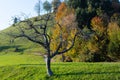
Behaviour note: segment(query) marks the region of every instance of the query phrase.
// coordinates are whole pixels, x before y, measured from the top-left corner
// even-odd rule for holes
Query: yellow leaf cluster
[[[116,40],[120,41],[120,26],[115,22],[111,22],[110,24],[109,22],[108,29],[108,33],[110,40],[116,41]]]
[[[97,17],[94,17],[91,21],[92,29],[95,31],[101,32],[101,33],[105,31],[106,29],[104,25],[103,21],[101,17],[95,16]]]
[[[88,42],[87,46],[89,50],[93,53],[97,52],[99,49],[96,43]],[[94,46],[93,47],[93,45],[94,45]]]

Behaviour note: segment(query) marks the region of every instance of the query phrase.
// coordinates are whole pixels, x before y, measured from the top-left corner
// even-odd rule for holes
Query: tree
[[[13,24],[15,24],[19,22],[20,22],[20,17],[19,16],[16,16],[12,17]]]
[[[95,42],[97,49],[98,47],[98,52],[96,53],[95,54],[96,57],[94,57],[95,62],[96,60],[99,61],[112,61],[108,54],[108,46],[110,41],[108,35],[107,31],[108,33],[107,29],[108,30],[109,19],[108,15],[104,14],[105,15],[99,16],[94,17],[91,21],[92,29],[95,33],[94,34],[94,39],[93,37],[94,41],[94,44]]]
[[[51,47],[55,51],[59,42],[59,40],[57,40],[58,38],[61,34],[60,34],[62,31],[63,43],[61,47],[61,50],[65,49],[65,48],[71,44],[71,38],[72,40],[74,36],[77,31],[77,22],[75,21],[76,19],[76,17],[74,13],[74,10],[67,7],[67,6],[63,1],[59,7],[57,13],[56,11],[56,16],[55,20],[62,26],[60,27],[57,25],[55,25],[52,31],[52,35],[53,33],[52,38],[52,39],[54,43],[50,43],[52,44]],[[65,59],[63,54],[62,57],[62,61],[66,60]]]
[[[70,41],[69,39],[69,44],[70,42],[69,46],[67,46],[63,49],[61,51],[61,48],[64,43],[64,39],[63,35],[65,35],[63,31],[62,33],[62,24],[58,21],[56,21],[54,25],[57,25],[55,26],[59,27],[60,32],[58,33],[61,34],[57,37],[59,38],[54,41],[58,41],[58,44],[55,50],[53,51],[52,52],[51,43],[55,43],[52,40],[52,36],[51,38],[50,34],[48,34],[47,30],[49,27],[49,26],[48,22],[52,20],[53,17],[52,14],[47,14],[43,16],[39,19],[39,17],[36,21],[35,19],[34,21],[29,19],[22,21],[18,24],[16,24],[18,28],[19,29],[15,31],[17,31],[20,33],[11,33],[9,34],[15,38],[24,37],[33,42],[34,43],[36,43],[43,47],[46,51],[46,55],[44,55],[46,63],[47,74],[50,76],[54,75],[53,74],[52,70],[51,69],[51,59],[55,56],[61,54],[62,54],[69,51],[74,45],[77,34],[77,32],[75,32],[75,33],[71,39]],[[73,20],[74,22],[76,21],[74,20]],[[71,26],[70,24],[69,26]],[[66,40],[68,40],[67,38]]]
[[[40,16],[41,10],[41,1],[40,0],[35,4],[34,8],[36,12],[38,15],[39,16]]]
[[[67,5],[68,1],[69,0],[63,0],[63,3],[64,1]]]
[[[53,12],[57,12],[57,10],[59,6],[61,3],[61,1],[59,0],[53,0],[52,2]]]
[[[52,8],[51,4],[47,1],[46,0],[43,4],[43,8],[48,12],[51,12],[51,8]]]
[[[14,17],[13,20],[13,24],[15,24],[19,22],[20,22],[20,18],[18,17]]]
[[[111,21],[108,26],[108,31],[107,29],[109,39],[110,41],[108,47],[108,52],[110,57],[115,61],[120,60],[120,53],[119,55],[120,47],[120,14],[118,13],[114,13],[112,17],[111,16]]]

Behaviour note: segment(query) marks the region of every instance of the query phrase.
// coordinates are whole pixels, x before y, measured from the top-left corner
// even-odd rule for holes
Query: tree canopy
[[[51,12],[52,8],[52,4],[50,2],[46,1],[43,3],[43,7],[47,12]]]

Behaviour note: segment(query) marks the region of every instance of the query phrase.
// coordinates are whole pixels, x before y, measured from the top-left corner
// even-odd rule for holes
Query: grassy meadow
[[[14,65],[25,64],[39,64],[43,62],[43,61],[42,57],[33,55],[1,55],[0,58],[0,66]]]
[[[113,63],[102,62],[100,63],[88,63],[76,62],[70,63],[64,62],[66,63],[60,62],[52,62],[52,64],[51,66],[54,73],[55,74],[51,77],[48,77],[46,74],[46,70],[44,61],[42,57],[34,55],[10,55],[6,54],[8,55],[1,55],[0,58],[0,80],[120,80],[120,64],[119,62]]]

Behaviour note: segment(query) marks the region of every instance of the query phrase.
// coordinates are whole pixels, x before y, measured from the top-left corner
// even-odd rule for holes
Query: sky
[[[27,17],[30,17],[37,16],[37,15],[34,9],[35,4],[39,1],[37,0],[0,0],[0,30],[6,29],[8,27],[13,23],[11,23],[12,21],[12,17],[16,16],[20,16],[24,14],[27,15],[29,16]],[[41,0],[42,2],[46,0]],[[51,0],[47,0],[49,1]]]

